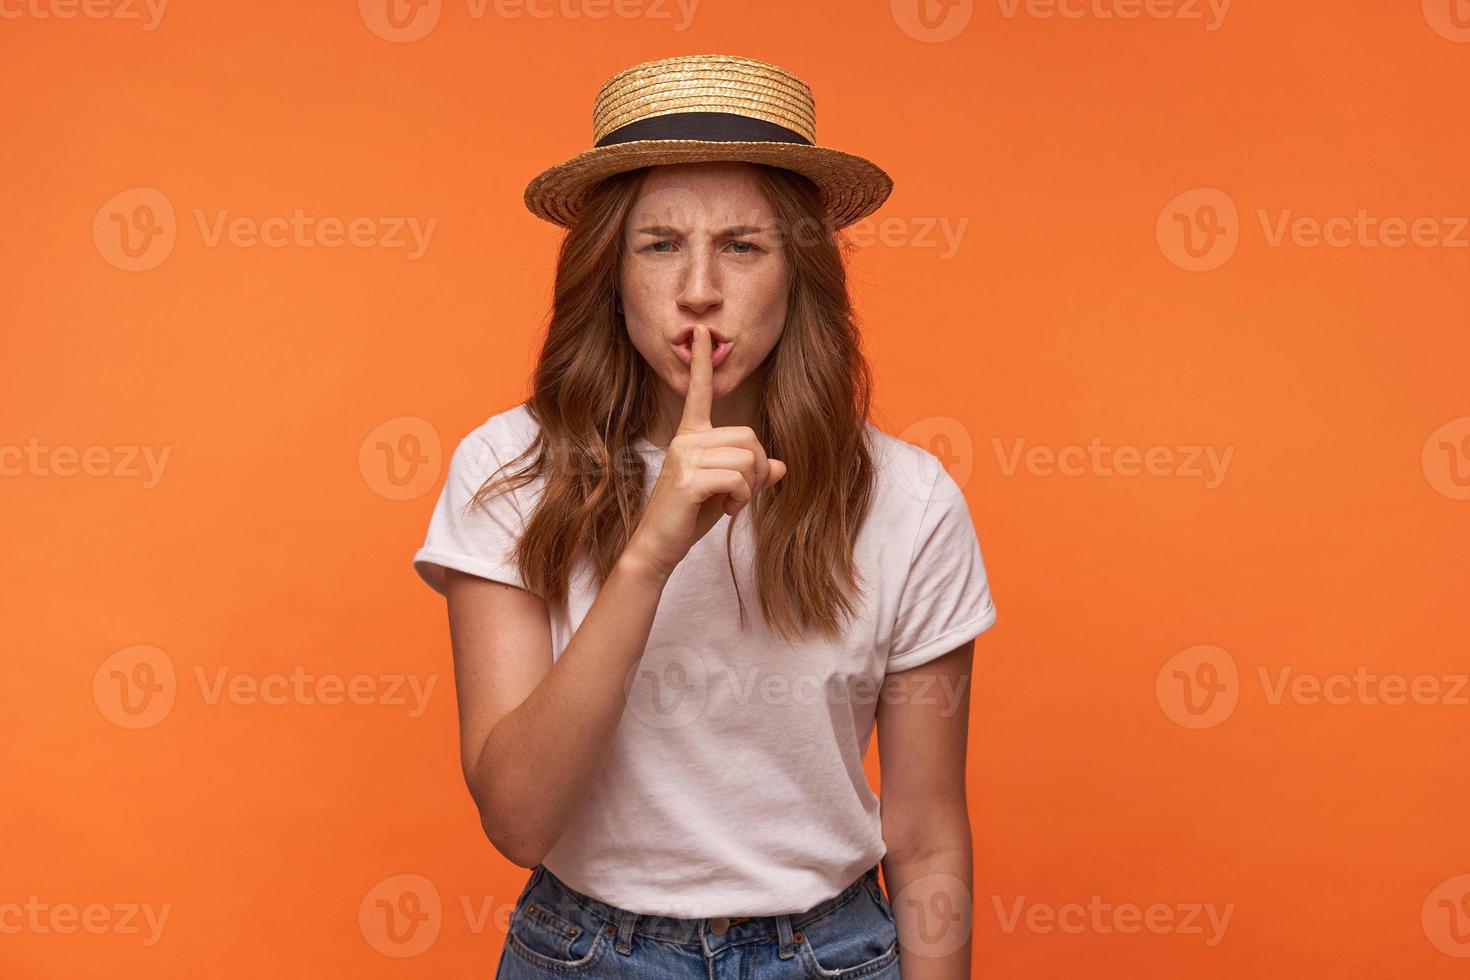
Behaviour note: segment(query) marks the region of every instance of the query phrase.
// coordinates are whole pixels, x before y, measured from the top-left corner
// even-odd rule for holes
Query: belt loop
[[[790,914],[785,913],[775,916],[778,938],[778,954],[782,960],[791,959],[795,954],[795,945]]]
[[[620,921],[616,941],[615,949],[622,955],[629,955],[632,951],[631,943],[638,914],[625,909],[619,909],[618,916]]]

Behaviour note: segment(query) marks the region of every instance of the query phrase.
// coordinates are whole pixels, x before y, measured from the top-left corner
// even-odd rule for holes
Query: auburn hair
[[[784,479],[760,493],[727,524],[727,555],[737,519],[753,521],[754,573],[765,623],[789,641],[812,630],[834,639],[863,589],[853,558],[854,542],[871,506],[876,474],[866,434],[872,399],[872,379],[848,291],[844,258],[853,246],[828,220],[817,186],[798,172],[750,163],[776,218],[789,274],[787,314],[781,337],[757,371],[758,409],[752,428],[769,456],[789,462]],[[518,471],[487,479],[469,503],[471,507],[545,476],[545,488],[516,545],[514,558],[526,587],[554,606],[566,602],[573,565],[584,552],[601,587],[642,517],[646,464],[635,443],[656,421],[658,377],[633,345],[617,307],[625,221],[650,167],[608,177],[595,188],[577,222],[562,239],[556,266],[552,310],[525,407],[540,427],[532,444],[500,469],[534,458]],[[732,555],[730,562],[743,629],[749,626]]]

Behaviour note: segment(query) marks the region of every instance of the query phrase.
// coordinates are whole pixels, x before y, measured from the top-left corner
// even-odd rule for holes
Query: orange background
[[[559,231],[526,213],[520,195],[531,175],[587,146],[595,89],[622,66],[679,53],[732,52],[787,66],[814,87],[821,142],[873,157],[897,182],[852,270],[879,386],[880,424],[942,453],[964,485],[991,576],[999,624],[976,643],[969,781],[976,846],[975,963],[985,977],[1464,976],[1470,951],[1470,785],[1464,704],[1273,701],[1259,674],[1437,676],[1445,696],[1467,669],[1470,427],[1467,241],[1388,248],[1359,235],[1338,248],[1269,238],[1281,216],[1430,218],[1445,239],[1468,211],[1463,97],[1470,74],[1470,10],[1445,3],[1235,3],[1212,31],[1210,8],[1189,4],[1181,16],[1103,17],[1118,0],[1090,0],[1072,20],[982,3],[953,38],[924,40],[910,3],[702,3],[683,31],[677,6],[643,0],[638,17],[510,17],[447,1],[419,40],[385,39],[381,5],[170,3],[153,31],[132,19],[44,16],[57,0],[3,0],[3,237],[3,447],[46,447],[0,479],[7,675],[1,731],[0,902],[45,905],[39,928],[0,915],[0,975],[7,977],[490,977],[524,875],[483,839],[461,778],[445,605],[411,571],[450,451],[464,433],[521,398],[547,308]],[[198,221],[293,214],[437,220],[426,249],[208,243]],[[1224,935],[1003,927],[1015,902],[1057,909],[1097,897],[1110,904],[1234,906]],[[268,703],[210,693],[217,677],[261,678],[298,669],[317,677],[412,675],[434,686],[422,715],[389,703]],[[1062,448],[1233,447],[1224,479],[1007,466],[1014,446]],[[422,875],[440,898],[412,957],[385,935],[377,899],[406,883]],[[146,222],[150,188],[175,210],[151,218],[173,249],[147,269],[129,271],[112,215]],[[136,729],[117,678],[147,683],[172,704]],[[157,943],[117,909],[130,902],[171,910]],[[1239,240],[1194,270],[1184,229]],[[1208,654],[1225,706],[1193,728]],[[155,486],[115,446],[171,452]],[[62,447],[106,447],[92,474],[66,475]],[[56,927],[95,902],[99,933]]]

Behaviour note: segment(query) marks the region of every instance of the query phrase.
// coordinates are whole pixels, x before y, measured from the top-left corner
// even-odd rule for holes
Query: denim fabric
[[[575,891],[540,864],[532,872],[517,901],[495,977],[499,980],[527,980],[552,977],[639,978],[654,980],[793,980],[800,978],[901,980],[896,923],[891,907],[878,882],[876,865],[838,894],[801,913],[751,917],[679,918],[632,913]]]

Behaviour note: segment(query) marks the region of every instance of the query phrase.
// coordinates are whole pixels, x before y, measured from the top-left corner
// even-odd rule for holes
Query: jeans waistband
[[[588,913],[617,931],[621,944],[635,934],[679,943],[698,944],[703,936],[714,932],[710,925],[718,923],[727,927],[712,939],[722,940],[721,944],[768,935],[780,936],[784,945],[789,942],[791,933],[836,911],[867,887],[878,888],[878,866],[876,864],[837,894],[802,912],[777,915],[686,918],[633,912],[609,904],[575,890],[543,865],[537,865],[527,888],[534,888],[543,881],[560,892],[565,899],[580,906]]]

